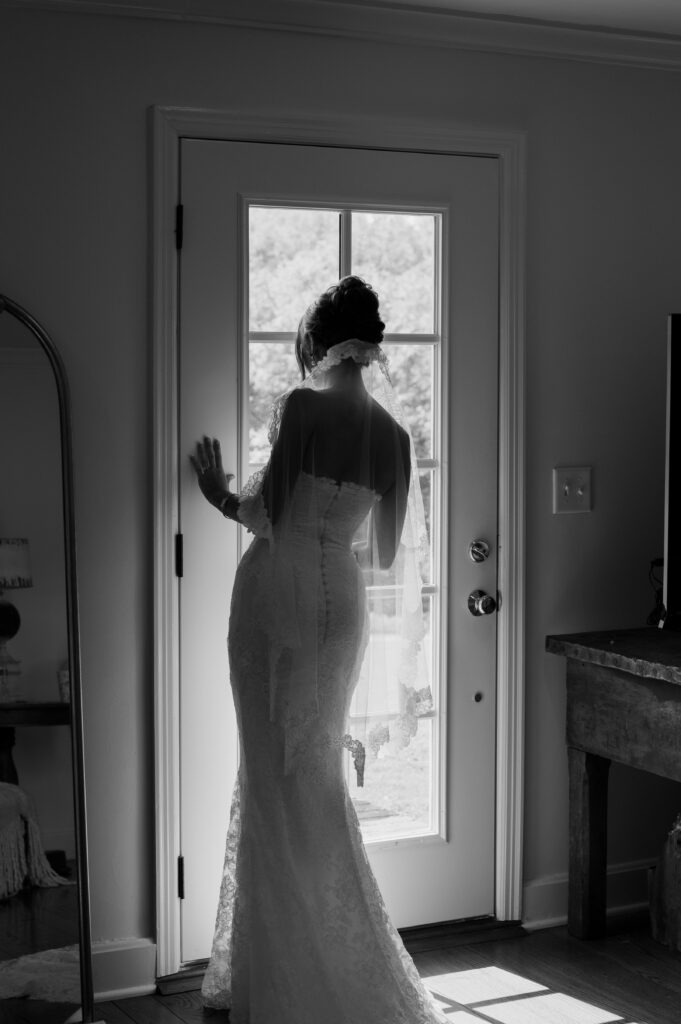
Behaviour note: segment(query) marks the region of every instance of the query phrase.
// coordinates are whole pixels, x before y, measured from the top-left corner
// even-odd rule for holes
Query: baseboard
[[[203,980],[206,968],[206,964],[184,969],[172,974],[157,978],[158,994],[162,996],[201,990]]]
[[[448,922],[423,928],[405,929],[401,934],[408,951],[414,952],[519,935],[524,932],[563,925],[567,922],[568,890],[568,874],[560,874],[532,880],[524,885],[524,913],[522,922],[499,922],[492,918],[463,922]],[[93,971],[96,1002],[153,994],[156,990],[156,946],[152,939],[132,939],[93,943]],[[654,862],[649,859],[610,866],[608,870],[608,918],[645,912],[648,904],[648,871]],[[199,987],[201,972],[188,972],[180,979],[179,975],[167,980],[174,990],[173,982]]]
[[[459,921],[443,922],[404,929],[400,929],[400,935],[407,951],[411,954],[451,948],[457,946],[520,936],[525,933],[519,921],[499,921],[492,916]]]
[[[568,874],[564,873],[540,878],[525,883],[523,893],[523,927],[528,931],[565,925],[567,921],[568,895]],[[648,906],[648,871],[654,864],[653,858],[608,866],[607,876],[607,914],[610,918],[642,911]]]
[[[99,1002],[153,994],[156,990],[156,945],[153,940],[144,938],[129,938],[117,940],[93,942],[92,953],[95,1001]]]
[[[456,946],[521,936],[525,933],[518,921],[497,921],[493,916],[462,921],[443,922],[429,925],[400,929],[400,935],[409,954],[450,948]],[[205,970],[205,966],[195,966],[157,979],[158,992],[161,996],[200,990]]]

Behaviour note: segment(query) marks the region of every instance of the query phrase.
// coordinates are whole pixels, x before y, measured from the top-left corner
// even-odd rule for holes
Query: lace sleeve
[[[257,537],[267,538],[271,542],[273,538],[272,530],[283,514],[302,466],[302,458],[306,440],[306,423],[303,399],[299,390],[295,390],[280,396],[275,403],[269,433],[269,438],[272,446],[269,460],[266,466],[251,477],[240,496],[239,519],[246,528]]]
[[[246,484],[240,496],[238,511],[238,520],[257,538],[264,538],[271,542],[273,538],[272,527],[265,504],[263,494],[263,484],[267,467],[252,475]]]

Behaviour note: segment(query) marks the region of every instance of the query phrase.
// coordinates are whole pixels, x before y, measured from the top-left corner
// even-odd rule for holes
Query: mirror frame
[[[81,999],[81,1020],[86,1024],[94,1022],[94,997],[91,946],[90,908],[87,853],[87,838],[81,679],[80,644],[76,567],[76,551],[71,417],[69,388],[64,364],[52,339],[38,321],[21,306],[0,293],[0,313],[8,313],[27,327],[38,341],[49,360],[57,387],[60,425],[67,626],[68,654],[70,677],[71,740],[77,877]]]

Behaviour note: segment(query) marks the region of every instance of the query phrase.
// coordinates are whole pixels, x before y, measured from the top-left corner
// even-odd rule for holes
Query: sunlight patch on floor
[[[450,1011],[446,1009],[444,1010],[448,1022],[452,1024],[481,1024],[481,1018],[467,1011]]]
[[[424,979],[425,983],[433,992],[459,1003],[468,1005],[486,1000],[498,999],[540,991],[546,991],[546,987],[519,976],[511,972],[492,966],[456,972]]]
[[[550,992],[547,987],[511,972],[492,966],[452,972],[422,979],[433,995],[437,1006],[453,1024],[480,1024],[481,1020],[503,1024],[610,1024],[614,1022],[626,1023],[623,1017],[584,1001],[560,992]]]
[[[485,1006],[482,1012],[494,1020],[507,1024],[608,1024],[608,1022],[622,1021],[622,1017],[561,993],[550,994]]]

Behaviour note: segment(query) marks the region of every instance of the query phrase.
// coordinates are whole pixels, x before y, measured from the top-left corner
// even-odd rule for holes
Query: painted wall
[[[73,393],[87,768],[94,937],[152,936],[154,925],[150,366],[148,222],[149,176],[148,110],[156,103],[326,117],[360,111],[388,118],[427,119],[526,131],[528,140],[527,279],[527,770],[525,876],[533,886],[565,878],[567,852],[563,663],[543,653],[545,633],[643,624],[652,603],[647,563],[662,551],[664,396],[666,313],[679,307],[678,239],[681,235],[681,137],[678,132],[681,79],[676,73],[389,45],[297,34],[230,30],[218,26],[3,10],[3,109],[0,181],[2,290],[32,309],[51,330],[64,355]],[[619,770],[613,771],[612,862],[653,856],[681,799],[679,788]],[[593,465],[595,508],[590,516],[551,516],[551,468],[563,464]]]

